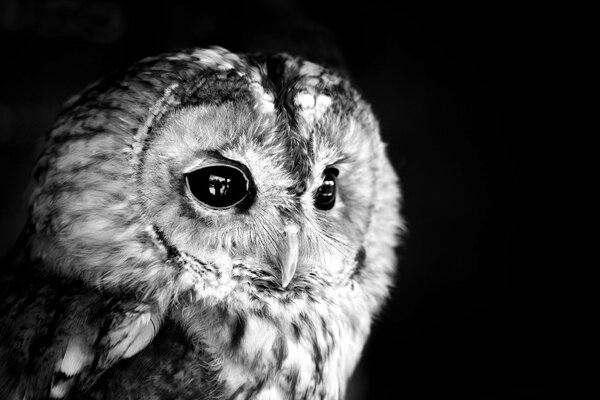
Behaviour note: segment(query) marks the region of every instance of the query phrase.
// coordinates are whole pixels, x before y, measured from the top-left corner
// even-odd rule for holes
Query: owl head
[[[132,292],[166,305],[186,291],[205,301],[227,302],[233,307],[262,308],[277,304],[356,302],[369,313],[379,307],[388,292],[394,269],[394,248],[402,222],[399,215],[399,187],[370,107],[344,76],[305,60],[286,55],[234,54],[220,48],[186,50],[144,59],[125,71],[99,82],[69,101],[50,134],[34,172],[36,183],[31,202],[32,254],[55,272],[77,278],[103,290]]]

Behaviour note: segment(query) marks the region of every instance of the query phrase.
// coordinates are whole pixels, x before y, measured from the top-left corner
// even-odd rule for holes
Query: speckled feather
[[[30,222],[17,267],[21,272],[2,318],[1,356],[12,364],[0,372],[0,379],[9,380],[15,398],[22,399],[28,382],[35,381],[26,399],[48,396],[90,399],[192,398],[197,399],[340,399],[361,352],[373,318],[387,298],[395,268],[394,249],[403,226],[399,211],[400,190],[370,107],[344,76],[290,55],[233,54],[221,48],[183,50],[146,59],[96,84],[69,101],[51,133],[34,171],[35,185],[31,202]],[[238,206],[225,209],[208,208],[191,195],[184,176],[193,170],[225,162],[243,166],[251,176],[254,193]],[[315,208],[314,199],[326,169],[334,167],[339,171],[336,206],[326,211]],[[77,374],[66,386],[57,386],[54,365]],[[286,266],[292,253],[293,267]]]

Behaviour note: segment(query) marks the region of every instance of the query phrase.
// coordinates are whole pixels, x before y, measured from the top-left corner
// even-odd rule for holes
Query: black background
[[[550,294],[540,256],[540,237],[534,215],[538,205],[532,201],[539,125],[535,118],[543,71],[536,61],[542,44],[548,39],[541,10],[503,4],[481,6],[433,5],[417,8],[369,1],[365,4],[294,0],[230,3],[168,1],[163,3],[59,0],[0,1],[0,41],[2,52],[0,82],[0,175],[5,191],[0,200],[0,254],[8,252],[24,221],[26,184],[40,143],[64,101],[91,82],[142,57],[181,47],[219,45],[234,51],[285,51],[345,69],[378,114],[390,155],[403,183],[404,212],[410,229],[399,252],[401,259],[397,283],[392,299],[378,319],[348,393],[348,399],[382,398],[417,399],[441,398],[482,399],[547,398],[559,385],[551,378],[556,351],[551,341]]]

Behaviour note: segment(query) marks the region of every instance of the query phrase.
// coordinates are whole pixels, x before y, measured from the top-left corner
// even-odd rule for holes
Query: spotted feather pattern
[[[144,59],[123,71],[97,83],[69,101],[54,126],[34,170],[35,183],[30,205],[30,220],[15,268],[16,276],[2,318],[0,356],[6,363],[0,374],[13,398],[137,399],[162,398],[195,399],[341,399],[370,330],[372,320],[388,296],[395,269],[395,247],[402,229],[399,185],[382,143],[376,118],[367,102],[342,74],[287,54],[235,54],[216,46],[208,49],[187,49]],[[210,165],[241,165],[252,183],[251,193],[238,206],[220,209],[205,205],[189,191],[187,174]],[[315,196],[322,184],[325,169],[337,170],[335,207],[325,211],[315,206]]]

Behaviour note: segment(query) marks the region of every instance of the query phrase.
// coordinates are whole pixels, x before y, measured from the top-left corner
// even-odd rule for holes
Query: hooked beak
[[[283,245],[282,244],[281,265],[282,287],[286,288],[294,276],[297,268],[299,253],[298,226],[294,224],[288,224],[284,229],[285,237]]]

